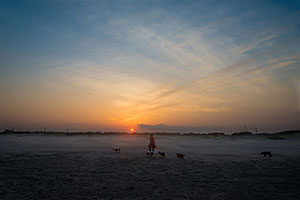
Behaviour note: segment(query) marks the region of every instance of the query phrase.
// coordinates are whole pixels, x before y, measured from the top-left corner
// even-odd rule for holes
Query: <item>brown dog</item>
[[[184,159],[184,156],[186,155],[182,154],[176,153],[177,158]]]

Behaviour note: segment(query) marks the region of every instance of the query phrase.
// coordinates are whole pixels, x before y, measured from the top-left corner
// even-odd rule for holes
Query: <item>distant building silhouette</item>
[[[6,134],[13,134],[14,132],[14,130],[12,129],[6,129],[1,133]]]

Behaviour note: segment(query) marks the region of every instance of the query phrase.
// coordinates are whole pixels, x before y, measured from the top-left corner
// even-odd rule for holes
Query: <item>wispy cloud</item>
[[[234,53],[239,54],[244,53],[248,51],[258,47],[264,44],[264,43],[272,40],[284,33],[290,29],[294,28],[296,26],[300,23],[299,17],[298,17],[300,12],[298,11],[297,11],[293,13],[283,17],[284,18],[274,20],[268,23],[267,24],[262,30],[253,30],[249,33],[245,33],[244,38],[248,38],[246,40],[232,49]]]
[[[217,2],[219,10],[210,2],[195,1],[188,4],[179,1],[170,3],[152,2],[135,3],[105,2],[92,2],[82,6],[66,3],[38,7],[46,9],[36,13],[26,12],[23,7],[8,8],[15,12],[0,14],[6,17],[4,21],[4,30],[0,50],[5,61],[0,61],[4,69],[5,79],[1,79],[1,93],[11,93],[16,102],[23,97],[17,91],[31,91],[34,84],[36,92],[32,98],[41,99],[48,97],[53,101],[47,110],[53,120],[56,115],[51,106],[64,109],[66,118],[110,124],[126,125],[140,123],[162,123],[182,125],[195,125],[199,123],[229,125],[251,121],[258,121],[262,115],[270,124],[284,114],[288,116],[291,121],[297,117],[295,108],[299,108],[299,67],[300,62],[299,37],[300,12],[295,8],[284,8],[275,2],[245,3],[247,12],[237,4]],[[23,13],[26,24],[13,20],[12,13]],[[6,103],[1,106],[9,114],[9,102],[6,97]],[[44,13],[53,13],[52,18],[48,21]],[[69,6],[68,12],[62,12],[61,6]],[[16,90],[8,90],[6,85],[13,85]],[[42,105],[35,109],[38,117]]]

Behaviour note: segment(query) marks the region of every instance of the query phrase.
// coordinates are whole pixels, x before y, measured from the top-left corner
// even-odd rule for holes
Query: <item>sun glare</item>
[[[130,131],[133,132],[134,132],[134,128],[131,128]]]

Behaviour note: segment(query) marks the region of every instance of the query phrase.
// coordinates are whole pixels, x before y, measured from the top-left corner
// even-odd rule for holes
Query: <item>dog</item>
[[[165,157],[166,153],[165,155],[165,152],[160,152],[160,151],[157,153],[163,157]]]
[[[263,155],[265,158],[268,154],[269,157],[272,157],[273,156],[271,152],[269,151],[264,151],[259,154]]]
[[[114,147],[113,150],[115,152],[120,152],[121,150],[121,148]]]
[[[184,156],[186,155],[182,154],[176,153],[177,158],[184,159]]]

